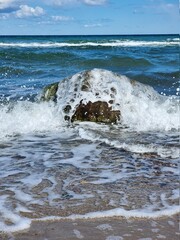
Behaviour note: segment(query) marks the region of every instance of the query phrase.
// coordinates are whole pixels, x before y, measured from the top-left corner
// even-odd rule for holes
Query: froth
[[[76,74],[73,76],[61,82],[60,81],[58,92],[58,103],[61,109],[68,104],[72,105],[71,115],[81,100],[85,103],[89,101],[95,102],[96,101],[102,101],[111,102],[111,105],[114,110],[120,110],[121,114],[121,120],[120,124],[129,128],[140,131],[159,130],[164,130],[166,131],[179,128],[180,124],[180,114],[179,101],[178,97],[172,97],[162,96],[159,94],[151,87],[129,79],[125,76],[116,74],[109,71],[98,69],[93,69],[93,70]],[[90,86],[88,92],[87,90],[83,91],[82,86],[87,81]]]
[[[131,217],[140,218],[157,218],[172,215],[179,213],[179,206],[174,206],[176,207],[171,207],[165,210],[162,210],[158,212],[152,212],[152,209],[143,209],[143,211],[140,209],[132,210],[128,211],[121,208],[116,208],[111,210],[95,212],[91,212],[84,215],[77,214],[71,215],[68,217],[54,217],[54,216],[42,218],[39,220],[43,221],[52,220],[69,219],[73,220],[80,219],[88,219],[99,218],[116,217],[120,217],[133,218]]]
[[[118,132],[109,131],[110,126],[106,126],[93,124],[86,124],[67,129],[64,133],[48,134],[23,135],[14,140],[2,145],[0,159],[1,164],[0,175],[2,188],[0,190],[0,231],[17,231],[29,227],[31,221],[38,218],[39,220],[58,219],[66,218],[68,219],[110,217],[116,216],[133,217],[146,217],[151,218],[163,216],[168,216],[177,213],[179,209],[178,202],[179,196],[178,185],[175,183],[178,176],[177,164],[179,159],[166,159],[155,156],[142,155],[134,152],[126,152],[121,149],[103,144],[103,140],[94,139],[94,142],[80,138],[78,134],[83,136],[83,132],[87,135],[86,128],[92,127],[91,132],[102,132],[102,135],[106,136],[107,143],[116,136],[118,141]],[[157,167],[160,166],[158,174],[156,175]],[[134,133],[133,138],[138,137]],[[48,218],[47,215],[54,215]],[[152,179],[157,179],[153,183]],[[82,215],[77,214],[82,211]]]
[[[1,198],[0,196],[0,215],[2,219],[4,219],[8,220],[11,224],[9,226],[2,221],[0,221],[0,232],[2,231],[7,232],[11,232],[20,231],[29,228],[31,223],[31,220],[21,216],[19,216],[19,211],[23,210],[21,208],[21,206],[18,210],[18,211],[13,213],[13,212],[9,210],[4,206],[6,202],[6,196],[2,196]]]
[[[67,104],[71,106],[70,115],[72,115],[81,100],[85,103],[89,101],[105,101],[110,104],[113,110],[119,110],[121,113],[121,119],[118,123],[121,127],[137,131],[171,131],[178,130],[180,126],[180,119],[179,96],[173,97],[162,96],[149,86],[137,82],[129,79],[126,76],[118,75],[109,71],[98,69],[93,69],[93,70],[76,74],[64,80],[60,81],[57,93],[57,103],[49,102],[50,103],[44,102],[39,103],[27,101],[23,101],[0,106],[0,137],[3,138],[6,136],[18,134],[24,134],[45,131],[55,131],[58,129],[63,127],[65,123],[63,110]],[[86,78],[88,79],[88,84],[90,84],[90,88],[87,92],[82,90],[82,85]]]
[[[28,48],[53,48],[72,47],[89,47],[93,46],[94,47],[98,46],[103,47],[142,47],[140,46],[150,47],[161,46],[159,47],[170,46],[179,45],[179,41],[178,38],[176,39],[165,41],[148,41],[128,40],[117,40],[105,42],[81,42],[77,43],[61,42],[46,42],[42,43],[36,42],[29,42],[31,43],[21,42],[4,43],[2,42],[0,43],[0,47],[11,47],[17,48],[15,47]]]
[[[163,139],[162,141],[160,135],[152,133],[146,135],[145,133],[144,138],[140,135],[139,136],[136,134],[132,132],[126,132],[126,128],[125,130],[115,128],[116,133],[114,134],[111,132],[111,135],[107,134],[113,129],[108,129],[108,130],[102,127],[100,131],[96,130],[84,125],[80,125],[82,126],[79,129],[79,134],[81,138],[94,142],[98,141],[114,147],[118,149],[123,149],[126,151],[141,154],[145,153],[150,154],[155,154],[162,158],[167,159],[171,158],[172,159],[178,159],[180,155],[180,151],[178,146],[178,142],[179,134],[173,134],[172,137],[167,132],[166,136],[170,143],[171,143],[172,139],[174,140],[174,145],[168,144],[165,145]]]
[[[52,103],[34,103],[27,101],[23,101],[25,102],[16,102],[12,107],[11,104],[5,106],[1,106],[0,109],[0,138],[2,139],[5,137],[14,135],[19,134],[25,134],[39,132],[43,131],[41,132],[53,131],[57,129],[61,126],[62,123],[61,118],[61,113],[57,114],[56,106]]]

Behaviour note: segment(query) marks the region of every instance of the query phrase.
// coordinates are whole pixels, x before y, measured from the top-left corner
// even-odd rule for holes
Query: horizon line
[[[157,35],[157,36],[159,35],[163,36],[162,35],[166,36],[167,35],[180,35],[179,33],[148,33],[144,34],[138,33],[140,34],[71,34],[73,35],[69,34],[16,34],[18,35],[14,34],[6,34],[0,35],[0,37],[4,37],[9,36],[7,37],[16,36],[21,36],[19,37],[24,36],[22,37],[27,36],[56,36],[60,37],[63,36],[61,37],[68,36],[142,36]]]

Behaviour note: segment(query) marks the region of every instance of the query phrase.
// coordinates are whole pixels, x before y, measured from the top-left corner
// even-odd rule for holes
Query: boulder
[[[41,96],[41,101],[54,101],[58,106],[58,110],[63,114],[65,121],[71,122],[82,121],[88,121],[100,123],[117,123],[120,119],[121,115],[119,106],[119,102],[116,101],[118,95],[117,86],[118,88],[119,77],[116,75],[104,70],[94,69],[95,70],[85,71],[76,74],[71,77],[66,78],[62,80],[58,83],[54,83],[49,85],[45,87]]]
[[[76,110],[71,119],[72,122],[77,121],[87,121],[103,123],[116,123],[119,119],[120,121],[120,111],[118,110],[112,110],[112,107],[109,107],[107,102],[103,101],[99,101],[93,102],[90,101],[86,104],[81,101],[79,105],[76,109]]]

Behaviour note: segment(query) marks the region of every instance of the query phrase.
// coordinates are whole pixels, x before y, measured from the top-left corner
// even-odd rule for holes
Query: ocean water
[[[179,35],[148,35],[144,36],[0,36],[0,232],[10,232],[19,231],[30,227],[32,220],[49,220],[65,218],[85,218],[110,217],[115,216],[156,218],[162,216],[170,216],[179,212],[179,194],[180,132],[180,116],[179,47]],[[99,100],[113,101],[113,107],[121,111],[121,119],[117,124],[109,125],[86,122],[82,123],[72,123],[64,121],[63,108],[73,98],[73,107],[82,99],[94,101]],[[57,102],[40,102],[40,98],[43,87],[54,82],[60,82],[57,94]],[[82,92],[78,87],[87,70],[91,72],[91,93]],[[76,85],[76,93],[73,91]]]

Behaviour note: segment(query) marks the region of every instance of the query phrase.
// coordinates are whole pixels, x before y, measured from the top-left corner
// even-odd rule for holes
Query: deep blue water
[[[21,97],[38,93],[44,85],[64,78],[80,71],[96,68],[101,68],[122,74],[141,82],[151,85],[160,93],[168,95],[175,95],[179,86],[179,35],[155,35],[133,36],[117,36],[114,35],[110,36],[0,36],[0,96],[17,96]]]

